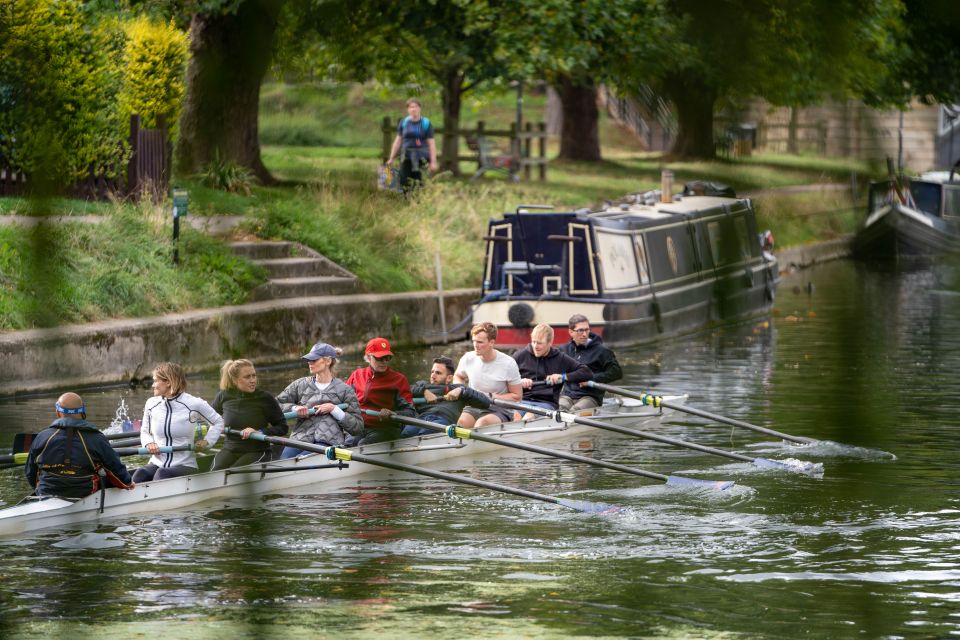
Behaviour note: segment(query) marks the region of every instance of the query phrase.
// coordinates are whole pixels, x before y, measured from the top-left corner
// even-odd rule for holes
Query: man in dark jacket
[[[99,490],[101,483],[130,490],[134,486],[130,475],[117,453],[113,450],[109,442],[96,426],[86,421],[85,407],[82,399],[77,393],[65,393],[56,401],[56,418],[47,429],[38,434],[33,440],[25,467],[26,478],[38,496],[52,496],[64,498],[82,498]]]
[[[562,383],[567,382],[576,384],[593,378],[593,374],[589,367],[557,349],[553,347],[554,331],[548,324],[539,324],[531,331],[531,343],[513,354],[519,368],[523,390],[523,402],[552,410],[557,410]],[[525,421],[534,415],[529,413],[522,416]]]
[[[456,367],[452,359],[446,356],[440,356],[434,359],[431,369],[429,381],[418,381],[410,387],[415,400],[422,397],[423,403],[416,403],[418,418],[445,426],[456,424],[465,406],[470,406],[484,410],[489,408],[491,402],[485,394],[460,384],[452,384]],[[401,432],[401,437],[409,437],[434,433],[436,431],[408,424]]]
[[[601,383],[610,383],[622,378],[622,371],[614,353],[603,344],[601,337],[591,332],[589,321],[585,315],[575,314],[567,321],[572,340],[560,348],[563,352],[589,367],[593,373],[593,381]],[[604,391],[569,383],[564,386],[559,399],[560,408],[565,411],[580,411],[594,408],[602,404]]]

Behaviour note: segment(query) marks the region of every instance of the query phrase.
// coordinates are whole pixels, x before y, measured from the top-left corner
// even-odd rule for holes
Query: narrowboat
[[[557,344],[569,340],[568,321],[572,314],[583,314],[607,344],[631,344],[703,329],[717,323],[741,320],[771,310],[779,278],[776,258],[771,254],[773,238],[769,231],[759,234],[751,200],[737,197],[731,188],[714,182],[690,182],[679,195],[673,195],[669,175],[660,190],[632,195],[596,210],[555,212],[547,205],[523,205],[488,224],[482,296],[473,309],[472,322],[489,322],[498,327],[497,345],[506,347],[527,345],[531,329],[541,322],[553,326]]]
[[[927,172],[913,179],[896,177],[870,184],[866,219],[854,238],[853,251],[855,257],[862,259],[897,260],[904,258],[926,258],[960,252],[960,175],[955,171]]]

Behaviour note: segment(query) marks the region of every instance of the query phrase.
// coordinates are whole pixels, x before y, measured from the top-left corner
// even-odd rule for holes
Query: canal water
[[[688,395],[690,406],[827,442],[801,447],[690,416],[673,419],[662,427],[667,434],[760,457],[821,462],[822,476],[776,471],[603,432],[554,445],[663,473],[737,481],[730,491],[691,490],[523,453],[458,459],[441,468],[548,494],[625,506],[617,515],[587,515],[538,502],[401,474],[374,473],[344,488],[311,487],[293,494],[199,505],[194,508],[0,540],[0,638],[62,637],[85,633],[95,638],[166,637],[216,638],[419,637],[545,638],[568,637],[926,638],[960,636],[960,297],[954,273],[942,267],[895,271],[836,261],[782,280],[774,314],[761,321],[618,352],[630,388]],[[36,431],[49,420],[52,396],[0,402],[0,443],[9,444],[17,431]],[[85,393],[92,419],[106,426],[123,400],[133,418],[150,392],[121,388]],[[26,493],[26,484],[15,471],[0,475],[0,501],[9,506]],[[412,377],[425,375],[432,352],[406,353],[396,365]],[[276,393],[304,367],[262,371],[261,385]],[[191,379],[191,391],[212,398],[215,379]],[[466,345],[447,350],[457,357]],[[359,361],[347,361],[343,376]]]

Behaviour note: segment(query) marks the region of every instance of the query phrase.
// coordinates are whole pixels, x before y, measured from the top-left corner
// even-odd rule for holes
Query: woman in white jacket
[[[159,447],[184,445],[194,443],[196,450],[214,446],[223,431],[223,419],[205,400],[186,393],[186,377],[180,365],[167,362],[156,366],[152,373],[154,396],[146,401],[141,426],[141,444],[151,452],[149,463],[134,472],[135,483],[188,475],[199,471],[194,451],[177,451],[170,453],[159,453]],[[208,424],[209,428],[204,438],[199,437],[198,426],[200,422]]]

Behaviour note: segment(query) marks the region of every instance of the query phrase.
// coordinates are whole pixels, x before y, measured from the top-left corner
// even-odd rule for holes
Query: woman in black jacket
[[[212,469],[216,470],[260,462],[267,462],[272,459],[270,443],[249,439],[250,434],[259,431],[268,436],[283,436],[287,434],[288,427],[279,403],[271,394],[257,388],[257,374],[252,362],[246,359],[226,360],[221,369],[220,389],[212,404],[213,409],[223,417],[225,427],[242,432],[242,437],[229,436],[214,460]]]

